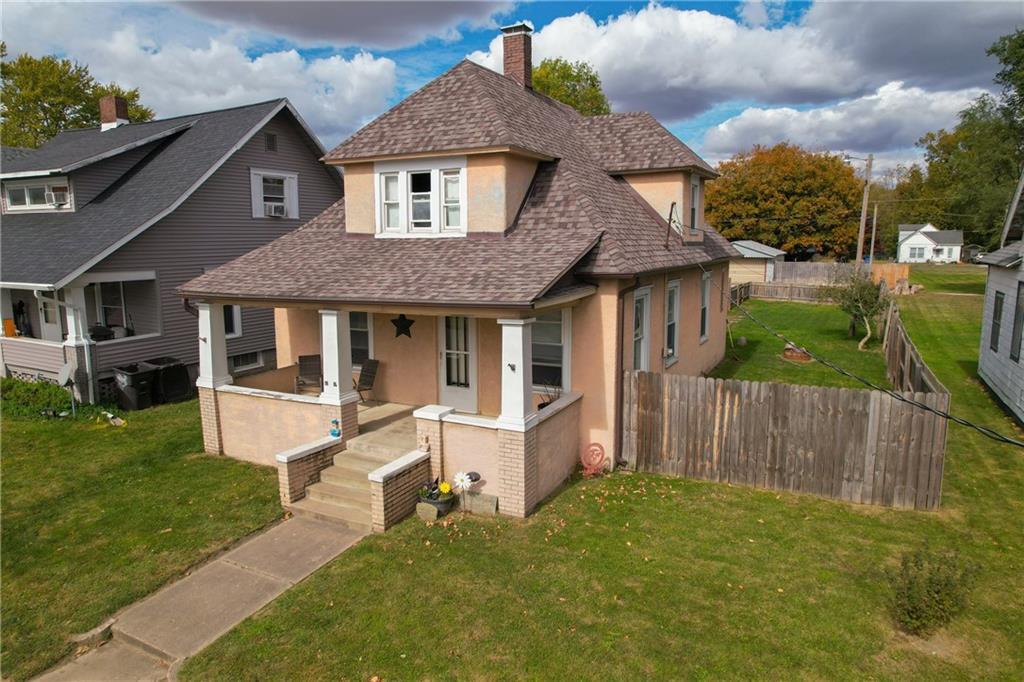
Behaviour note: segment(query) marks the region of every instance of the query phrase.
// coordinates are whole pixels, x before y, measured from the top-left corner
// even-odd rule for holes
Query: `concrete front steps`
[[[358,531],[367,532],[371,531],[370,488],[368,473],[405,454],[409,450],[368,433],[350,440],[345,450],[333,455],[333,465],[321,471],[319,482],[308,487],[304,498],[291,505],[291,511],[297,515],[308,516],[325,521],[338,523]]]

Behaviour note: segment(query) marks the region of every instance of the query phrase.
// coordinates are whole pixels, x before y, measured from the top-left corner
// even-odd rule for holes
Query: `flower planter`
[[[429,504],[435,507],[438,511],[440,515],[446,515],[454,506],[457,499],[455,495],[451,494],[445,498],[437,499],[433,499],[426,497],[420,497],[420,502]]]

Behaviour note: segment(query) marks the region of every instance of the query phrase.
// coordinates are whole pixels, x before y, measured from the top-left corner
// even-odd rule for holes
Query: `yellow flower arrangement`
[[[441,481],[438,487],[439,492],[443,495],[447,495],[447,494],[451,493],[452,488],[451,484],[447,481]]]

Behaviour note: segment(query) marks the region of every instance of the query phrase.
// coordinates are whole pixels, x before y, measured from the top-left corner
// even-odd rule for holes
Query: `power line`
[[[976,431],[986,437],[995,441],[1024,448],[1024,442],[1009,437],[986,427],[937,409],[915,400],[889,388],[883,387],[840,366],[800,345],[761,321],[737,302],[733,305],[746,317],[773,336],[786,343],[802,349],[814,360],[834,371],[858,382],[873,390],[880,391],[899,401],[909,404]],[[714,286],[724,293],[719,285],[712,276],[710,280]],[[697,264],[704,273],[709,273],[702,264]]]

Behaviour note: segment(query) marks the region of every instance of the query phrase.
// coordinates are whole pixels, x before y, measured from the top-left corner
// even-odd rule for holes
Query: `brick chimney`
[[[124,125],[129,123],[128,114],[128,102],[123,98],[115,96],[106,96],[99,99],[99,105],[101,130],[104,131]]]
[[[520,83],[527,89],[532,89],[532,28],[523,22],[521,22],[500,28],[503,35],[503,74]]]

